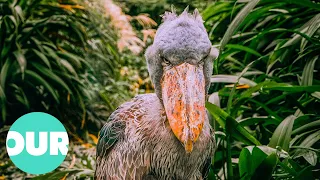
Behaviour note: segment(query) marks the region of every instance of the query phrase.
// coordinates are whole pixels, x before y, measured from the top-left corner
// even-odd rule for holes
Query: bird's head
[[[205,104],[213,67],[212,60],[218,56],[218,50],[212,47],[203,23],[202,18],[197,9],[191,15],[187,9],[179,16],[174,12],[166,12],[163,16],[164,21],[158,29],[153,43],[147,50],[145,55],[147,60],[148,68],[157,95],[162,102],[171,128],[176,137],[181,141],[188,153],[192,152],[193,145],[198,139],[203,127],[204,121],[208,118],[206,113]]]

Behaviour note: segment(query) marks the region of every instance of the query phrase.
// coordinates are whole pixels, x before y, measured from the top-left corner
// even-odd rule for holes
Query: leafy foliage
[[[1,172],[12,172],[13,164],[8,159],[5,148],[6,133],[8,129],[6,125],[10,125],[23,114],[34,111],[40,111],[49,113],[61,120],[67,129],[71,140],[77,144],[87,142],[98,133],[99,128],[103,125],[109,114],[122,102],[129,96],[128,87],[121,85],[122,81],[120,72],[118,68],[121,62],[116,44],[117,35],[111,27],[107,18],[103,15],[105,11],[98,1],[87,1],[25,0],[0,0],[0,116],[0,135],[1,157]],[[5,177],[16,178],[16,176],[29,177],[16,169],[17,174],[5,174]]]
[[[28,112],[35,111],[48,112],[59,117],[66,123],[68,128],[75,125],[74,129],[83,129],[84,125],[90,114],[94,113],[91,101],[99,102],[98,93],[110,92],[109,90],[101,91],[104,86],[112,86],[114,90],[118,89],[114,81],[120,78],[120,72],[115,69],[119,63],[119,55],[116,48],[116,35],[109,26],[108,20],[101,15],[103,11],[97,2],[78,3],[66,1],[43,0],[39,1],[33,0],[20,0],[18,1],[1,1],[0,24],[0,42],[1,86],[0,90],[1,124],[12,124],[15,119]],[[105,101],[109,102],[109,106],[104,106],[110,111],[116,106],[111,97],[103,96]],[[73,116],[76,123],[71,123],[69,117]],[[119,91],[118,95],[124,94]]]
[[[213,86],[210,91],[214,92],[211,99],[223,109],[208,103],[207,107],[216,120],[216,135],[219,148],[216,154],[211,176],[212,178],[225,177],[229,179],[254,179],[258,178],[274,179],[310,177],[319,177],[317,166],[319,162],[319,148],[320,142],[317,136],[319,127],[317,122],[320,116],[319,105],[319,95],[320,88],[318,70],[320,66],[319,57],[320,42],[319,37],[320,11],[318,3],[307,0],[302,1],[285,1],[262,0],[258,1],[238,1],[216,2],[203,11],[203,16],[212,41],[219,44],[221,53],[215,64],[215,74],[212,78]],[[268,145],[266,152],[256,147],[244,148],[249,143],[244,139],[254,137],[263,145]],[[239,128],[247,130],[240,134],[245,138],[239,139]],[[232,119],[232,123],[228,123],[228,119]],[[251,141],[251,145],[258,144]]]
[[[136,19],[142,13],[146,13],[159,24],[161,20],[160,15],[173,4],[180,12],[189,4],[191,9],[196,7],[201,10],[211,41],[219,47],[221,52],[214,65],[215,73],[211,78],[212,84],[210,102],[205,105],[216,121],[211,122],[214,127],[218,147],[209,174],[209,179],[315,179],[319,177],[320,115],[319,107],[320,91],[319,67],[320,33],[320,2],[309,0],[254,0],[205,2],[201,1],[173,1],[169,0],[153,1],[130,0],[118,2],[124,12],[132,17],[132,26],[139,31],[145,29]],[[54,115],[61,119],[69,131],[73,144],[66,160],[56,171],[34,178],[41,179],[89,179],[93,176],[96,136],[99,128],[113,109],[131,95],[153,91],[150,82],[142,53],[134,54],[125,50],[120,54],[117,47],[119,33],[111,27],[110,20],[103,16],[106,12],[100,1],[34,0],[0,0],[0,108],[1,112],[0,127],[11,124],[21,115],[31,111],[44,111]],[[10,178],[33,178],[15,169],[11,161],[0,162],[1,175]],[[9,126],[4,126],[0,131],[0,140],[4,139]],[[151,43],[151,39],[144,39],[142,33],[137,33],[138,38],[143,39],[146,44]],[[4,159],[6,153],[0,153],[0,159]]]

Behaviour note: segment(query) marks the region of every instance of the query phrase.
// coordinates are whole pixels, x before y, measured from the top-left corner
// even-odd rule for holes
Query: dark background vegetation
[[[215,62],[209,101],[206,105],[213,118],[212,122],[218,147],[210,169],[209,179],[320,179],[320,108],[320,58],[320,5],[318,1],[306,0],[253,0],[231,1],[152,0],[104,1],[84,0],[0,0],[0,160],[0,179],[28,178],[49,179],[90,179],[93,175],[95,164],[95,147],[99,130],[114,109],[137,94],[153,92],[143,56],[144,50],[152,41],[156,28],[161,22],[161,15],[173,5],[180,14],[187,5],[192,10],[196,8],[200,10],[212,44],[220,49],[220,56]],[[8,158],[5,149],[6,134],[12,123],[23,114],[35,111],[43,111],[56,116],[65,126],[68,131],[71,141],[69,154],[64,163],[54,172],[36,177],[22,172],[16,168]]]

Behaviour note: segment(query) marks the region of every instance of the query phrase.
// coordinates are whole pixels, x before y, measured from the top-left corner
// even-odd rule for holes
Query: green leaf
[[[240,154],[239,161],[239,167],[240,177],[242,177],[242,179],[246,179],[250,180],[252,176],[261,163],[264,161],[267,156],[264,152],[257,147],[250,146],[243,149]]]
[[[228,129],[232,129],[232,133],[233,138],[237,139],[245,144],[250,145],[260,145],[260,142],[253,136],[244,128],[234,119],[224,111],[217,106],[208,102],[206,102],[206,107],[210,113],[215,119],[222,127],[223,128],[227,128],[226,125],[227,125],[227,121],[229,121],[228,124]]]
[[[319,99],[320,99],[320,92],[314,92],[311,94],[314,98],[315,97]]]
[[[271,83],[273,84],[268,84],[261,88],[262,91],[267,90],[278,90],[288,92],[311,92],[320,91],[320,85],[306,86],[295,86],[285,83]]]
[[[20,66],[21,73],[23,74],[26,68],[27,64],[27,62],[23,53],[21,52],[23,51],[16,51],[12,53],[15,55],[15,56]]]
[[[300,133],[305,132],[308,130],[312,129],[316,129],[320,127],[320,119],[315,121],[314,121],[306,124],[295,129],[292,133],[292,135],[295,135]]]
[[[304,157],[304,158],[310,165],[315,166],[316,166],[318,157],[316,152],[307,150],[304,150],[304,152],[302,156]]]
[[[296,158],[302,156],[309,162],[309,161],[311,162],[310,158],[313,156],[310,157],[310,154],[306,153],[306,151],[310,151],[305,149],[305,148],[309,148],[313,146],[314,144],[320,140],[320,130],[318,131],[317,131],[311,134],[303,140],[299,146],[303,148],[304,149],[297,150],[293,156],[295,157],[293,158]]]
[[[303,70],[301,84],[301,86],[311,86],[313,82],[313,78],[314,68],[315,64],[318,59],[319,56],[315,56],[315,57],[308,61],[307,62]]]
[[[263,56],[258,52],[253,49],[252,49],[248,47],[237,44],[227,44],[225,47],[233,49],[235,49],[247,52],[251,54],[253,54],[259,57]]]
[[[246,180],[250,180],[251,176],[252,168],[251,169],[251,164],[252,160],[250,151],[246,148],[243,148],[241,152],[239,158],[239,171],[241,179]]]
[[[246,84],[250,86],[255,86],[258,84],[256,83],[255,82],[248,79],[242,77],[239,79],[239,76],[233,75],[213,75],[211,78],[211,83],[237,83],[239,81],[239,84]]]
[[[58,52],[57,54],[61,56],[63,58],[64,58],[72,63],[73,66],[77,68],[81,68],[82,67],[80,59],[81,59],[81,58],[74,54],[67,52]]]
[[[277,146],[280,146],[283,150],[288,151],[289,149],[289,145],[291,138],[292,130],[294,122],[294,121],[297,117],[290,115],[282,121],[273,134],[269,143],[269,146],[275,148],[277,148]]]
[[[241,10],[233,20],[229,26],[229,27],[223,37],[220,44],[220,51],[221,53],[225,46],[231,38],[236,30],[237,30],[239,26],[242,22],[256,5],[258,4],[259,0],[251,0],[245,7],[241,9]]]
[[[43,61],[46,66],[47,64],[47,67],[51,69],[51,66],[49,61],[45,54],[44,54],[39,51],[35,49],[32,49],[35,54]]]
[[[37,82],[39,83],[34,85],[41,85],[45,87],[50,93],[57,103],[59,103],[59,95],[55,92],[54,88],[52,88],[50,84],[45,81],[46,80],[41,77],[41,76],[34,72],[29,70],[26,70],[25,72],[26,76],[29,76],[33,81],[30,82]]]
[[[272,110],[267,106],[265,104],[253,99],[253,98],[247,100],[256,104],[265,110],[269,115],[270,116],[275,119],[275,122],[276,120],[279,124],[281,122],[281,118],[277,113]]]
[[[9,86],[15,89],[15,96],[17,101],[18,101],[26,107],[28,111],[30,108],[30,104],[25,93],[24,93],[23,89],[15,84],[9,84]]]
[[[43,74],[43,76],[47,76],[46,77],[51,79],[63,87],[71,94],[72,94],[72,91],[71,90],[65,82],[58,76],[50,70],[45,67],[41,65],[36,63],[32,63],[32,67],[33,65],[37,70]]]
[[[13,62],[8,59],[6,59],[1,69],[0,76],[0,84],[3,90],[5,89],[6,81],[8,77],[8,75],[10,76],[10,73],[9,75],[8,73],[12,63]]]
[[[315,178],[312,171],[312,167],[310,166],[306,166],[308,167],[304,167],[298,174],[296,179],[310,179],[310,180]]]
[[[318,14],[315,16],[304,25],[303,27],[305,26],[309,27],[308,28],[306,32],[306,35],[310,37],[312,37],[316,31],[320,28],[320,14]],[[303,51],[305,48],[308,42],[304,37],[301,41],[300,49]]]
[[[232,8],[232,7],[230,8],[230,4],[232,3],[226,2],[222,3],[216,2],[218,3],[212,3],[212,5],[211,5],[202,12],[202,17],[204,20],[208,20],[210,17],[214,17],[213,16],[225,11],[227,9]]]
[[[78,77],[78,75],[74,68],[73,67],[69,62],[63,59],[60,60],[62,61],[60,61],[63,66],[71,73],[77,77]]]
[[[233,101],[233,97],[235,94],[236,86],[239,82],[241,77],[242,77],[244,73],[248,71],[251,66],[256,62],[254,61],[250,63],[242,70],[243,71],[239,74],[239,78],[238,78],[236,83],[234,84],[232,89],[229,95],[227,106],[227,113],[230,113]]]
[[[252,180],[270,180],[272,176],[273,171],[275,168],[277,164],[278,158],[276,154],[274,153],[271,154],[263,160],[263,161],[259,166],[254,173],[252,177]]]

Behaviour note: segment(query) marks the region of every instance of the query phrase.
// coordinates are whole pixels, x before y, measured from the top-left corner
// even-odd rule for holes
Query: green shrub
[[[20,0],[16,1],[2,0],[0,4],[0,104],[1,115],[0,128],[5,124],[11,125],[19,117],[27,112],[38,111],[47,112],[56,116],[63,121],[69,130],[73,132],[85,128],[88,122],[96,126],[103,124],[98,117],[97,112],[104,109],[104,118],[115,108],[120,101],[119,97],[107,96],[113,92],[117,92],[117,85],[115,81],[120,78],[118,67],[119,61],[119,56],[116,45],[117,36],[110,26],[107,18],[103,15],[104,11],[98,1],[81,1],[77,3],[70,1],[42,0]],[[99,93],[106,95],[99,97]]]
[[[278,179],[310,177],[318,178],[316,165],[319,165],[319,126],[320,112],[319,108],[320,90],[319,72],[320,66],[319,58],[320,46],[320,4],[310,0],[296,1],[255,0],[251,1],[225,1],[213,3],[202,13],[213,43],[219,43],[221,54],[215,62],[215,74],[212,78],[213,85],[211,98],[215,102],[219,102],[220,107],[210,104],[206,104],[209,110],[216,120],[216,136],[219,147],[215,156],[214,164],[211,175],[212,178],[225,176],[229,179],[271,179]],[[255,144],[258,148],[250,146]]]

